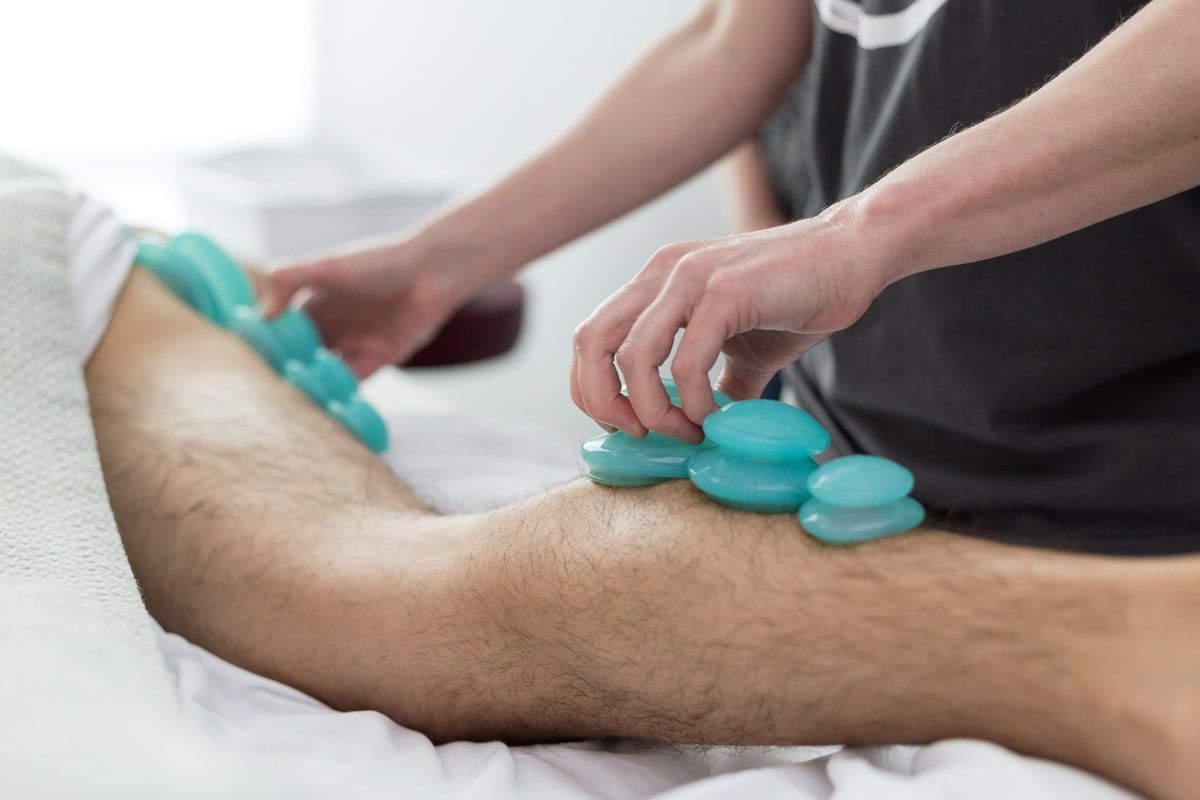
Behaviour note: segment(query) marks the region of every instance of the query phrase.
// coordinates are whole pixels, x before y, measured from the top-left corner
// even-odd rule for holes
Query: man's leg
[[[1079,764],[1166,796],[1187,796],[1197,735],[1200,572],[1196,559],[1131,561],[1029,551],[928,531],[847,550],[820,547],[801,532],[792,516],[753,516],[715,506],[682,482],[619,492],[581,483],[490,513],[440,518],[422,505],[370,454],[270,372],[241,344],[190,314],[145,276],[135,274],[87,374],[103,465],[119,527],[151,611],[167,627],[244,666],[291,683],[341,708],[373,707],[439,739],[497,737],[519,741],[605,736],[722,743],[881,743],[972,735]]]

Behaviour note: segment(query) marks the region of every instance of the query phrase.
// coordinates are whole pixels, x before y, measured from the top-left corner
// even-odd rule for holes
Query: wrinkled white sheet
[[[415,797],[603,799],[660,797],[675,800],[764,797],[798,800],[1001,800],[1129,800],[1133,795],[1078,770],[1017,755],[989,743],[957,740],[921,748],[895,747],[836,751],[832,748],[750,749],[648,748],[596,743],[511,747],[498,743],[452,743],[435,747],[425,736],[402,727],[376,712],[337,712],[294,689],[233,666],[174,635],[161,632],[159,640],[186,715],[211,736],[243,752],[284,763],[324,764],[339,787],[338,797],[368,800]],[[365,392],[389,421],[394,448],[386,455],[392,468],[429,502],[443,511],[475,510],[515,500],[578,476],[574,445],[534,428],[498,423],[457,411],[394,370],[373,378]]]

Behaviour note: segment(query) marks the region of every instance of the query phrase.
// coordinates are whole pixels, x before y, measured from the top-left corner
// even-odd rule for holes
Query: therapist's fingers
[[[629,400],[621,394],[621,381],[614,361],[617,349],[625,341],[626,335],[637,315],[647,302],[645,298],[653,296],[647,286],[631,283],[608,299],[576,329],[573,339],[573,357],[577,362],[572,396],[579,408],[598,422],[613,426],[638,439],[648,432],[636,415]]]
[[[356,348],[349,348],[340,351],[339,356],[360,380],[373,373],[383,366],[377,354]]]
[[[649,305],[632,327],[627,338],[618,351],[617,362],[626,378],[632,403],[642,423],[654,431],[688,441],[699,442],[704,438],[699,427],[703,414],[691,419],[683,410],[672,405],[662,385],[659,369],[669,356],[678,330],[692,327],[695,310],[705,302],[714,262],[703,255],[703,251],[692,250],[675,259],[669,278],[654,302]],[[689,387],[692,395],[696,395],[696,387],[691,380]]]
[[[369,346],[354,348],[342,354],[343,359],[358,379],[363,380],[370,376],[385,366],[393,366],[403,363],[391,356],[390,352],[381,348]]]
[[[629,401],[621,392],[622,384],[613,362],[616,349],[623,336],[611,335],[604,340],[586,336],[584,344],[575,344],[574,356],[580,362],[577,376],[578,394],[583,411],[601,424],[618,428],[634,438],[642,438],[648,431],[639,421]]]
[[[617,351],[616,361],[624,376],[632,406],[642,424],[650,430],[687,441],[699,442],[703,437],[698,427],[690,422],[681,410],[673,405],[663,386],[659,368],[669,357],[676,333],[687,322],[689,299],[686,292],[673,281],[645,311],[631,328],[626,340]]]
[[[356,298],[355,302],[347,303],[344,298],[323,291],[310,297],[303,306],[318,328],[327,347],[337,350],[360,378],[368,376],[384,365],[401,364],[429,342],[444,319],[444,313],[434,305],[414,306],[405,294],[395,298]]]
[[[288,267],[284,267],[269,273],[267,277],[268,291],[262,310],[265,317],[272,318],[285,310],[296,293],[302,288],[320,285],[324,277],[324,261]]]
[[[675,380],[683,412],[692,423],[699,425],[716,408],[708,375],[732,333],[728,313],[722,301],[707,295],[694,311],[682,336],[671,366],[672,375]]]
[[[578,376],[580,360],[576,352],[573,347],[569,374],[570,388],[570,395],[574,404],[583,411],[584,408],[582,394],[580,389]],[[609,433],[619,430],[614,426],[597,420],[593,420],[604,430]]]
[[[269,273],[269,294],[263,306],[263,313],[269,317],[282,312],[298,291],[305,288],[326,292],[331,295],[381,296],[395,294],[408,285],[412,275],[402,268],[403,256],[397,253],[395,247],[383,245],[359,249],[353,244],[342,249],[303,259],[285,261]]]
[[[663,286],[674,273],[678,264],[696,247],[696,243],[682,242],[661,247],[646,263],[635,278],[607,299],[574,333],[573,351],[577,364],[574,370],[572,395],[578,407],[597,421],[618,427],[629,435],[639,438],[647,433],[647,428],[638,417],[630,400],[620,393],[621,382],[615,361],[618,349],[626,342],[630,330],[648,306],[654,302]]]

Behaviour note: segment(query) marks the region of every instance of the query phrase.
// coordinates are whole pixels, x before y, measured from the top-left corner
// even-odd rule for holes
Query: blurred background
[[[165,229],[197,226],[241,255],[257,260],[277,256],[354,231],[408,223],[446,196],[490,181],[560,132],[649,44],[694,12],[698,0],[607,0],[602,3],[563,3],[552,0],[211,0],[203,4],[121,0],[99,3],[46,0],[10,9],[0,32],[0,77],[8,103],[0,130],[0,149],[53,166],[111,205],[130,223]],[[455,402],[513,418],[537,421],[576,439],[597,430],[570,403],[566,383],[571,331],[598,303],[635,273],[655,248],[668,242],[717,235],[727,230],[717,180],[708,173],[624,219],[532,265],[522,278],[528,293],[524,331],[516,349],[499,358],[466,365],[411,370],[420,380]]]

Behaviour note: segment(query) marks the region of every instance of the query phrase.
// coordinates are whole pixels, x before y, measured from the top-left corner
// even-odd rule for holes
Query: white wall
[[[588,3],[553,0],[405,0],[317,0],[317,135],[324,140],[390,148],[436,159],[458,169],[469,186],[495,177],[560,131],[650,43],[696,10],[696,0],[609,0]],[[570,403],[566,383],[572,329],[602,300],[636,272],[656,247],[671,241],[712,236],[725,231],[715,179],[706,175],[625,219],[538,262],[526,275],[532,311],[518,352],[487,365],[424,373],[423,379],[457,401],[503,415],[545,422],[576,438],[597,431]]]
[[[184,221],[173,179],[174,162],[187,154],[255,142],[300,139],[306,134],[313,108],[313,4],[294,0],[207,0],[203,7],[151,0],[107,0],[95,3],[76,0],[42,0],[6,4],[0,30],[0,82],[5,112],[0,128],[0,151],[42,161],[70,175],[132,223],[174,229]]]

